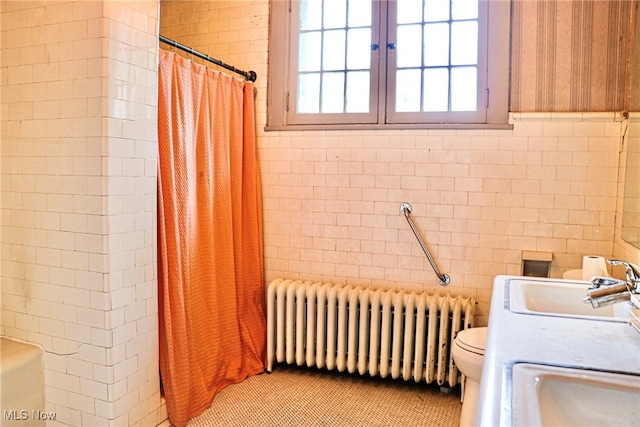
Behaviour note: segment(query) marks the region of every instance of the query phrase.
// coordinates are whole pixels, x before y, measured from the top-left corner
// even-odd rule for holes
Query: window
[[[271,22],[269,72],[268,128],[345,128],[354,125],[370,127],[474,127],[507,125],[507,106],[509,46],[509,2],[501,0],[296,0],[271,2]]]

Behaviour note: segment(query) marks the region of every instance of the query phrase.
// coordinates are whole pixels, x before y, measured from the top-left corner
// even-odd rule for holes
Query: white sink
[[[513,366],[512,375],[512,425],[517,426],[610,426],[614,427],[637,426],[640,419],[640,376],[525,363],[518,363]]]
[[[587,296],[587,290],[590,285],[588,282],[580,283],[568,281],[537,281],[523,279],[525,280],[510,280],[509,285],[509,307],[510,311],[518,313],[600,320],[618,322],[627,322],[630,317],[630,306],[628,302],[623,302],[594,309],[589,303],[584,303],[583,299]]]

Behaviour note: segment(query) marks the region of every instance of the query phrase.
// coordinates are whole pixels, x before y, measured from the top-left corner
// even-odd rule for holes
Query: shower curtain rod
[[[170,39],[159,34],[159,40],[162,42],[184,51],[189,53],[197,57],[205,60],[238,74],[242,75],[247,81],[255,82],[257,78],[257,74],[253,71],[244,71],[223,62],[210,56],[195,50],[194,49],[181,44],[178,42]]]

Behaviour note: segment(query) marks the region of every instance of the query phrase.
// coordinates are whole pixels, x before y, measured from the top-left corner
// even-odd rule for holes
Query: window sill
[[[268,125],[264,127],[265,132],[276,131],[326,131],[337,130],[342,131],[346,130],[350,131],[367,130],[405,130],[409,129],[426,130],[430,130],[434,129],[439,130],[513,130],[513,124],[506,123],[504,124],[482,124],[472,123],[450,124],[442,124],[433,123],[429,124],[389,124],[385,125],[367,124],[350,125],[346,124],[326,124],[320,125],[316,124],[310,125]]]

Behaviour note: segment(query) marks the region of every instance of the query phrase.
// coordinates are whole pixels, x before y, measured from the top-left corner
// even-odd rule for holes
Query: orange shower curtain
[[[183,58],[173,53],[160,50],[158,112],[159,160],[158,187],[158,230],[160,370],[170,422],[179,427],[210,406],[215,394],[224,387],[264,371],[265,337],[261,187],[257,158],[254,115],[254,86]]]

